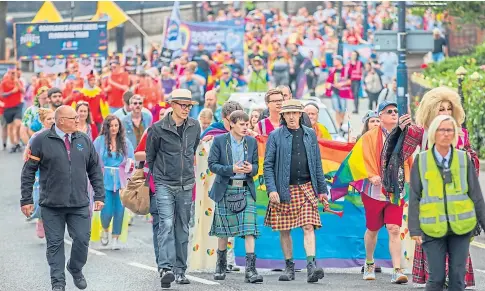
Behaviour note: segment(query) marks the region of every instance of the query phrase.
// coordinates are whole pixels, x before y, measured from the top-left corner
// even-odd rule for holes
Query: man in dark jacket
[[[315,229],[322,227],[318,207],[319,199],[328,208],[327,196],[328,192],[323,172],[320,153],[315,132],[311,129],[301,125],[301,116],[304,109],[299,100],[289,100],[284,102],[280,113],[283,121],[282,125],[270,133],[266,146],[264,165],[264,178],[270,201],[265,219],[265,225],[269,226],[274,230],[280,231],[280,239],[285,259],[286,266],[284,274],[279,277],[279,281],[286,281],[295,280],[295,265],[293,261],[293,252],[290,231],[296,228],[303,228],[305,250],[307,257],[307,283],[314,283],[325,276],[323,269],[316,266],[315,253]]]
[[[172,92],[170,104],[173,111],[161,120],[148,129],[147,146],[147,161],[155,182],[157,205],[159,216],[159,249],[158,268],[160,269],[161,283],[162,288],[169,288],[173,281],[179,284],[189,284],[190,282],[185,276],[188,247],[189,225],[192,196],[192,191],[195,184],[194,157],[200,140],[201,129],[198,121],[189,117],[189,113],[193,106],[199,103],[192,100],[192,93],[186,89],[177,89]]]
[[[104,207],[104,192],[103,176],[98,156],[90,139],[86,134],[77,131],[77,125],[79,118],[75,110],[69,106],[60,106],[55,113],[55,125],[36,136],[32,142],[29,158],[24,165],[21,178],[21,209],[25,216],[29,217],[34,209],[32,193],[36,170],[40,172],[40,201],[47,245],[47,258],[50,268],[52,290],[60,291],[65,290],[65,276],[64,239],[65,225],[67,224],[69,233],[73,240],[70,259],[67,264],[67,269],[73,277],[75,286],[82,290],[88,286],[82,273],[82,269],[87,260],[91,223],[89,211],[88,178],[94,190],[94,210],[99,211]]]

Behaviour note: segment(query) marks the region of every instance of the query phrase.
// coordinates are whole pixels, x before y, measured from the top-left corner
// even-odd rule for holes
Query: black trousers
[[[358,112],[359,108],[359,96],[361,84],[361,81],[359,80],[352,80],[351,83],[351,89],[353,94],[354,100],[355,113],[356,112]]]
[[[58,208],[42,207],[41,215],[43,220],[47,245],[46,257],[50,267],[51,282],[52,286],[65,286],[65,262],[64,239],[65,227],[67,223],[69,236],[73,239],[70,259],[68,267],[73,276],[80,275],[83,268],[87,260],[89,243],[90,239],[91,221],[89,213],[89,206],[77,208]]]
[[[468,257],[470,244],[471,234],[461,235],[450,234],[442,238],[433,238],[423,234],[423,242],[422,247],[426,255],[429,269],[429,278],[426,285],[426,291],[442,291],[446,278],[446,272],[445,267],[447,254],[449,255],[448,260],[448,273],[449,281],[448,290],[453,291],[460,291],[465,290],[465,285],[466,263]]]

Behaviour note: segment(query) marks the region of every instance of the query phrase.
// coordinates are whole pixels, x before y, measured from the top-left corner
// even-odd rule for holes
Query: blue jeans
[[[114,235],[120,235],[121,233],[123,221],[124,213],[124,208],[120,200],[119,191],[113,192],[115,191],[106,190],[105,201],[104,200],[105,205],[101,211],[101,221],[103,229],[108,229],[111,221],[113,218],[113,222],[112,233]]]
[[[338,113],[345,113],[347,108],[347,100],[342,98],[339,96],[333,93],[331,98],[333,109]]]
[[[190,215],[192,200],[192,191],[194,184],[183,186],[169,186],[156,183],[156,201],[159,218],[158,233],[158,269],[172,269],[176,273],[184,273],[187,268],[187,259]]]
[[[440,62],[444,60],[445,58],[444,53],[442,52],[438,53],[432,53],[432,56],[433,62]]]

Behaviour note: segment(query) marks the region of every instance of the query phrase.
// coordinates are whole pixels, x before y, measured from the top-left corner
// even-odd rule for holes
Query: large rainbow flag
[[[324,206],[320,205],[322,228],[316,230],[316,260],[321,267],[328,267],[345,268],[362,266],[365,260],[365,250],[363,239],[365,232],[365,214],[360,194],[354,191],[350,191],[344,198],[330,203],[330,208],[337,211],[344,211],[344,215],[340,217],[323,211]],[[216,238],[208,236],[212,220],[214,205],[208,196],[208,192],[211,187],[215,177],[207,168],[207,159],[210,148],[210,144],[202,142],[197,151],[197,164],[196,169],[197,185],[195,217],[194,238],[189,248],[191,270],[213,270],[215,266],[215,256],[217,245]],[[279,233],[264,225],[264,221],[269,201],[263,176],[263,168],[267,137],[258,137],[258,146],[259,166],[258,173],[254,178],[257,191],[257,222],[261,234],[256,241],[256,251],[258,255],[257,267],[272,269],[284,267],[284,257],[279,242]],[[337,172],[341,164],[352,150],[354,144],[333,141],[319,140],[319,144],[322,160],[322,164],[327,181],[331,180]],[[388,249],[388,235],[385,229],[379,234],[375,256],[378,266],[388,267],[392,266]],[[294,245],[294,259],[298,268],[306,268],[306,256],[303,243],[303,230],[296,229],[291,232]],[[245,262],[244,239],[236,238],[235,245],[229,245],[230,248],[234,247],[237,265],[243,266]],[[402,268],[409,268],[412,264],[412,258],[409,254],[415,245],[403,248],[402,263]],[[409,239],[407,228],[403,228],[401,235],[403,242],[413,242]],[[326,183],[331,188],[331,182]]]

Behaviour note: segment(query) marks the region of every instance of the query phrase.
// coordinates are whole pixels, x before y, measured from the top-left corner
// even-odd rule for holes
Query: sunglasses
[[[385,112],[385,113],[390,115],[394,113],[397,114],[398,114],[398,109],[389,109],[383,112]]]
[[[189,110],[193,108],[193,105],[191,104],[183,104],[176,102],[172,102],[180,106],[183,110],[188,109],[189,109]]]
[[[137,105],[141,105],[144,103],[140,102],[133,102],[132,104],[136,106]]]

